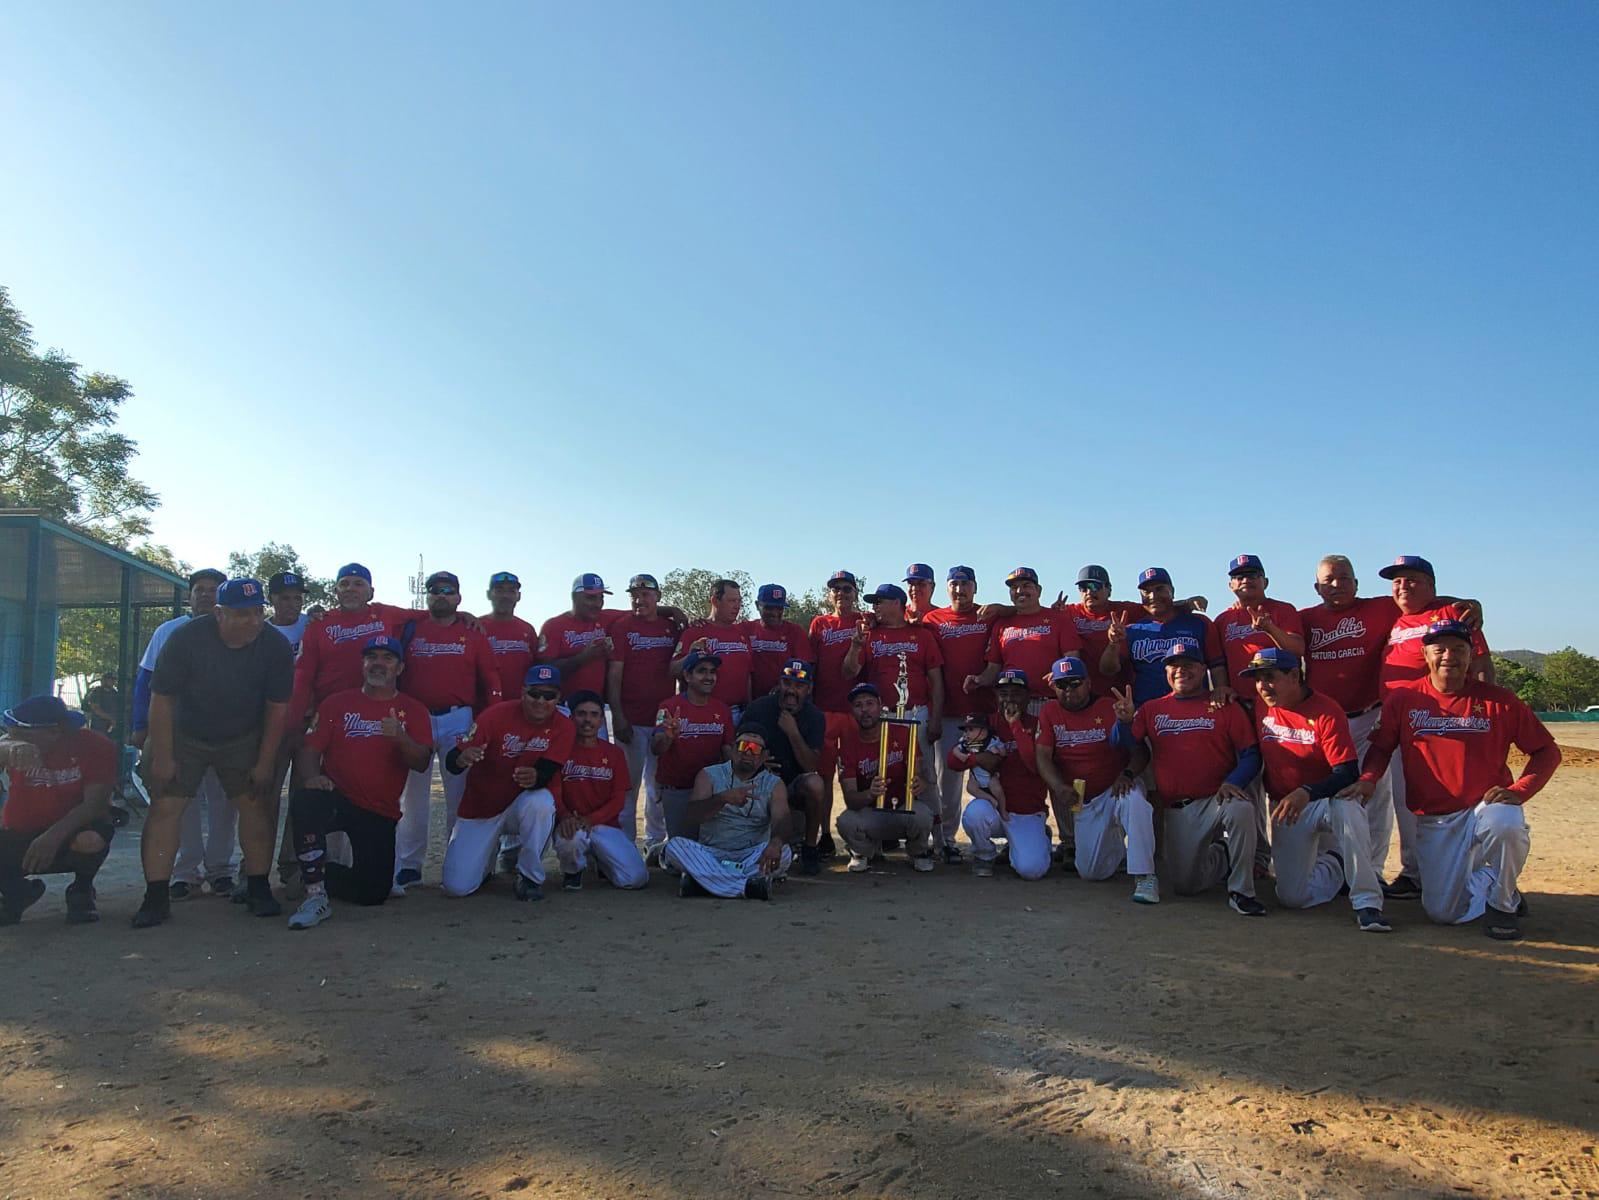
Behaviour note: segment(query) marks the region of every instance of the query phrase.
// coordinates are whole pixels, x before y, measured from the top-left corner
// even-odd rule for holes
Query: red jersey
[[[993,737],[1005,754],[994,774],[1004,790],[1007,813],[1022,815],[1044,812],[1047,799],[1047,788],[1036,767],[1036,737],[1039,726],[1038,719],[1024,713],[1014,722],[997,715],[991,719]]]
[[[829,614],[817,615],[811,622],[809,633],[811,645],[810,658],[817,672],[811,701],[826,712],[849,713],[848,692],[864,675],[864,667],[853,676],[846,679],[843,674],[843,662],[850,648],[854,632],[860,622],[860,613],[845,617]]]
[[[1070,618],[1082,644],[1082,656],[1089,673],[1090,688],[1098,695],[1107,695],[1112,684],[1119,686],[1131,681],[1132,673],[1131,664],[1127,656],[1123,656],[1121,668],[1115,675],[1107,676],[1101,671],[1100,662],[1109,641],[1108,631],[1112,615],[1120,613],[1128,625],[1146,618],[1146,611],[1140,604],[1124,601],[1109,601],[1107,609],[1101,613],[1093,613],[1083,603],[1069,604],[1058,610]]]
[[[1378,727],[1374,732],[1362,779],[1377,780],[1397,747],[1400,751],[1407,807],[1421,815],[1445,815],[1476,806],[1491,787],[1505,787],[1527,800],[1545,784],[1561,758],[1553,739],[1534,712],[1509,689],[1471,680],[1460,693],[1444,695],[1425,678],[1416,683],[1396,686],[1386,694]],[[1513,780],[1505,758],[1512,743],[1532,758],[1520,779]]]
[[[561,798],[557,805],[557,819],[572,815],[584,817],[590,826],[620,826],[619,820],[631,784],[625,752],[608,742],[597,740],[594,746],[573,745],[562,772]]]
[[[614,661],[622,664],[621,703],[623,714],[629,724],[647,728],[652,725],[659,705],[676,691],[676,683],[669,670],[676,641],[675,625],[665,617],[645,618],[629,613],[618,620],[611,628],[614,647]]]
[[[1047,696],[1051,693],[1048,678],[1054,662],[1065,655],[1082,653],[1082,642],[1070,617],[1062,611],[1047,608],[1031,614],[1018,614],[1001,618],[995,622],[986,652],[987,662],[999,664],[1004,669],[1018,668],[1027,674],[1032,696]]]
[[[654,725],[661,726],[668,716],[676,716],[681,723],[676,739],[657,759],[656,776],[658,787],[678,789],[691,788],[700,769],[724,760],[723,750],[732,744],[733,724],[731,712],[726,704],[712,696],[702,705],[694,703],[687,695],[679,694],[664,701],[655,714]]]
[[[382,721],[395,711],[411,739],[430,748],[433,744],[430,718],[426,708],[416,698],[400,693],[385,700],[368,696],[362,688],[342,690],[321,702],[306,744],[322,753],[322,773],[332,780],[339,792],[357,806],[397,822],[401,815],[400,799],[410,771],[396,742],[382,734]]]
[[[1085,780],[1085,800],[1092,800],[1110,787],[1128,764],[1129,752],[1111,744],[1111,733],[1116,724],[1112,701],[1107,696],[1096,696],[1084,707],[1073,712],[1056,700],[1046,702],[1039,716],[1035,745],[1049,750],[1054,762],[1068,783],[1075,779]]]
[[[921,625],[936,635],[944,663],[945,699],[943,714],[945,718],[966,716],[975,713],[992,713],[995,709],[995,697],[991,688],[983,688],[969,695],[964,691],[966,677],[981,675],[986,665],[986,654],[992,623],[980,617],[976,609],[963,613],[956,612],[952,606],[932,609],[922,618]]]
[[[487,638],[458,619],[449,624],[441,624],[429,616],[407,623],[411,638],[405,649],[404,670],[399,679],[399,689],[417,698],[431,713],[464,706],[478,711],[500,701],[500,674]]]
[[[746,622],[744,627],[751,650],[751,695],[756,698],[768,694],[776,687],[783,668],[790,659],[811,660],[810,642],[807,633],[794,622],[782,621],[776,630],[767,628],[761,620]]]
[[[870,630],[861,654],[866,679],[878,688],[885,708],[891,710],[896,704],[900,654],[905,654],[907,673],[907,707],[925,706],[930,702],[928,671],[943,668],[944,661],[938,638],[931,629],[918,626],[891,628],[879,626]]]
[[[502,699],[519,698],[524,689],[527,669],[533,664],[538,644],[538,633],[531,624],[515,616],[503,617],[486,616],[479,619],[489,643],[499,677],[499,691]]]
[[[1459,605],[1452,603],[1436,603],[1428,609],[1418,614],[1398,614],[1390,632],[1381,671],[1381,681],[1384,692],[1428,677],[1422,640],[1431,624],[1444,620],[1461,620],[1464,612]],[[1473,634],[1471,644],[1473,657],[1488,654],[1489,648],[1480,630]]]
[[[1257,743],[1250,719],[1241,706],[1232,702],[1213,712],[1207,695],[1184,699],[1170,693],[1145,702],[1136,712],[1132,727],[1134,740],[1150,742],[1156,787],[1163,803],[1213,796],[1236,766],[1239,753]]]
[[[83,802],[87,786],[115,787],[119,777],[119,749],[104,735],[79,727],[58,738],[52,746],[39,752],[37,764],[26,768],[9,766],[10,783],[8,796],[0,812],[0,828],[31,833],[45,831]]]
[[[1307,681],[1319,692],[1333,699],[1345,713],[1363,713],[1381,700],[1380,677],[1384,649],[1393,626],[1400,614],[1397,604],[1388,596],[1358,599],[1348,607],[1336,611],[1323,604],[1299,610],[1307,641],[1306,655]]]
[[[1222,646],[1230,684],[1242,698],[1253,703],[1259,699],[1254,679],[1240,674],[1249,664],[1256,650],[1276,645],[1269,636],[1253,627],[1250,612],[1236,603],[1216,618],[1214,625]],[[1284,632],[1304,636],[1304,626],[1297,609],[1285,602],[1266,597],[1259,605]]]
[[[880,771],[879,757],[881,746],[881,732],[876,728],[864,735],[856,724],[841,740],[839,763],[840,779],[853,779],[860,790],[869,787]],[[892,809],[904,809],[908,763],[907,758],[911,732],[908,725],[890,725],[885,780],[886,796]],[[923,773],[919,763],[918,772]]]
[[[573,721],[556,711],[547,723],[535,724],[526,717],[521,698],[493,705],[482,712],[458,745],[484,747],[486,757],[466,771],[466,782],[459,809],[460,818],[483,819],[500,816],[524,789],[512,776],[517,767],[533,767],[543,758],[565,765],[576,736]],[[558,771],[548,787],[558,807],[562,801],[562,779]]]
[[[1280,800],[1294,790],[1323,782],[1337,765],[1357,762],[1357,754],[1347,718],[1338,703],[1325,695],[1313,691],[1294,706],[1268,707],[1263,703],[1257,705],[1257,732],[1267,793],[1271,799]]]
[[[596,643],[603,641],[612,622],[603,619],[588,621],[568,612],[547,619],[540,629],[538,660],[547,663],[574,657]],[[561,695],[563,700],[578,691],[590,690],[603,697],[609,656],[603,654],[575,667],[562,669]]]
[[[385,604],[373,603],[352,611],[334,608],[320,618],[309,623],[303,635],[295,669],[295,683],[289,710],[290,725],[298,725],[323,700],[337,692],[362,688],[362,653],[366,641],[377,635],[398,635],[406,623],[425,614]]]
[[[749,702],[752,665],[751,645],[744,623],[722,624],[704,621],[691,626],[680,637],[676,653],[681,657],[697,640],[708,639],[712,644],[712,652],[721,659],[711,696],[730,707],[743,707]]]

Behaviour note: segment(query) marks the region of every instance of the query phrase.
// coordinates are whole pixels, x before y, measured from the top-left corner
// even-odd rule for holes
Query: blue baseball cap
[[[373,580],[370,570],[360,563],[352,562],[340,567],[336,573],[335,580],[353,576],[361,578],[370,584]]]
[[[303,577],[294,571],[282,571],[271,576],[267,584],[267,591],[269,595],[274,595],[286,590],[304,590],[305,584]]]
[[[217,605],[234,608],[264,607],[266,600],[263,587],[258,580],[247,578],[229,579],[218,588]]]
[[[696,651],[688,654],[683,661],[682,671],[685,676],[692,671],[700,664],[708,662],[718,667],[723,663],[720,656],[710,653]]]
[[[558,668],[548,664],[534,664],[528,668],[524,676],[524,688],[530,688],[535,686],[546,687],[559,687],[561,680],[561,673]]]
[[[786,589],[779,584],[767,584],[759,587],[757,595],[757,606],[761,607],[774,605],[786,608],[788,604]]]
[[[632,576],[629,580],[627,588],[629,592],[641,589],[649,589],[658,592],[662,590],[658,581],[653,575],[646,573],[640,573]]]
[[[786,662],[781,670],[782,677],[794,680],[798,682],[814,682],[814,677],[811,665],[804,660],[792,659]]]
[[[928,564],[918,563],[912,563],[906,569],[905,582],[934,582],[936,577],[932,567]]]
[[[1432,564],[1425,558],[1413,555],[1399,555],[1390,565],[1380,569],[1378,573],[1380,577],[1389,580],[1393,580],[1400,571],[1409,570],[1418,571],[1425,574],[1430,578],[1436,579],[1436,575]]]
[[[1084,679],[1088,677],[1088,668],[1083,660],[1075,656],[1067,656],[1056,660],[1052,667],[1050,676],[1051,682],[1058,682],[1070,679]]]
[[[1093,582],[1108,587],[1111,581],[1107,569],[1101,565],[1091,564],[1082,567],[1077,574],[1076,584],[1081,584],[1087,582]]]
[[[1230,561],[1228,571],[1230,577],[1257,572],[1264,575],[1265,570],[1261,560],[1258,556],[1249,554],[1240,554]]]
[[[962,565],[950,567],[946,577],[948,582],[962,581],[976,583],[975,573],[972,567]]]
[[[431,588],[435,582],[447,582],[459,592],[460,584],[458,577],[453,573],[446,571],[437,571],[428,576],[424,583],[425,588]]]
[[[903,604],[908,603],[908,597],[905,591],[897,585],[886,583],[882,583],[871,593],[864,598],[866,603],[874,605],[885,600],[895,600]]]
[[[1031,688],[1026,672],[1018,668],[1007,668],[999,672],[995,680],[995,688],[1011,684],[1025,688]]]
[[[9,728],[26,729],[42,729],[66,725],[73,728],[80,728],[85,722],[84,714],[70,710],[58,696],[45,694],[31,697],[0,714],[0,723]]]
[[[1422,639],[1424,645],[1431,644],[1445,637],[1452,637],[1460,639],[1470,644],[1473,640],[1473,633],[1470,627],[1458,620],[1448,619],[1431,623]]]
[[[376,651],[387,651],[399,659],[404,660],[404,644],[398,639],[388,635],[379,634],[369,638],[362,646],[362,655]]]
[[[1183,659],[1190,659],[1203,665],[1205,660],[1199,643],[1191,639],[1183,638],[1173,639],[1163,658],[1163,663],[1169,663]]]
[[[489,587],[504,584],[508,584],[520,587],[520,580],[517,575],[509,571],[499,571],[490,576]]]
[[[602,576],[592,573],[584,573],[575,578],[572,585],[572,594],[584,593],[593,594],[613,594],[606,588]]]
[[[1038,584],[1039,578],[1036,571],[1032,567],[1019,566],[1012,569],[1005,578],[1005,585],[1010,586],[1019,581],[1025,581]]]
[[[1299,669],[1302,665],[1299,657],[1284,649],[1274,646],[1256,649],[1248,664],[1239,672],[1243,675],[1254,675],[1268,670],[1287,671]]]
[[[1140,573],[1138,580],[1138,588],[1143,588],[1160,584],[1172,585],[1172,580],[1167,570],[1162,567],[1149,567]]]
[[[857,578],[852,572],[840,569],[833,572],[828,579],[826,586],[830,588],[838,585],[858,586]]]
[[[848,700],[852,701],[860,695],[870,695],[881,699],[881,694],[876,685],[869,682],[861,682],[854,685],[848,693]]]

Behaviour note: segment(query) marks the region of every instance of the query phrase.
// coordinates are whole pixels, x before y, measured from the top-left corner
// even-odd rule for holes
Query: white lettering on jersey
[[[1485,715],[1454,716],[1443,714],[1436,714],[1424,709],[1412,709],[1407,714],[1413,733],[1418,737],[1459,733],[1486,733],[1492,730],[1492,720]]]
[[[1262,720],[1262,739],[1282,744],[1313,746],[1316,742],[1316,734],[1314,728],[1288,725],[1273,717],[1269,716]]]
[[[1182,718],[1172,716],[1168,714],[1158,714],[1154,720],[1154,731],[1157,735],[1168,734],[1178,734],[1199,731],[1210,731],[1216,728],[1215,718],[1205,716]]]

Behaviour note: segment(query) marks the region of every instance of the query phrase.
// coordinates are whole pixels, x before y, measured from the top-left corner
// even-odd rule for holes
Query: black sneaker
[[[250,914],[259,917],[272,917],[282,915],[282,907],[278,900],[269,891],[264,894],[247,896],[244,902],[247,910]]]
[[[68,886],[65,893],[66,909],[66,920],[68,924],[85,924],[97,922],[100,918],[96,905],[96,893],[93,885],[81,885],[76,882]]]
[[[1388,921],[1381,910],[1370,907],[1356,909],[1358,927],[1361,932],[1371,932],[1384,933],[1391,932],[1392,926]]]
[[[800,849],[800,871],[802,875],[813,876],[819,874],[821,869],[821,858],[818,847],[805,846]]]
[[[836,845],[830,833],[824,830],[820,835],[816,849],[820,857],[826,861],[837,857],[838,853]]]
[[[747,879],[744,894],[745,898],[749,899],[770,901],[771,897],[771,880],[765,876],[759,875]]]
[[[197,885],[192,885],[185,882],[175,882],[170,884],[168,895],[171,900],[184,900],[190,898],[196,890]]]
[[[45,894],[46,884],[42,879],[28,878],[24,880],[25,893],[20,899],[6,898],[0,902],[0,926],[8,926],[18,924],[24,911],[35,903]]]
[[[1419,899],[1423,893],[1419,881],[1407,875],[1401,874],[1390,883],[1384,883],[1381,888],[1386,899]]]
[[[962,851],[956,846],[952,844],[945,844],[942,849],[943,861],[948,865],[958,865],[965,862],[965,857]]]
[[[679,876],[678,894],[679,898],[689,898],[708,894],[705,889],[686,871]]]
[[[530,902],[539,901],[544,898],[541,884],[534,882],[518,871],[514,888],[516,900]]]
[[[583,872],[563,872],[562,890],[572,892],[581,891],[583,886]]]
[[[1229,905],[1233,910],[1241,915],[1253,917],[1267,915],[1267,909],[1257,898],[1236,892],[1229,892]]]
[[[171,914],[170,903],[156,903],[146,900],[134,916],[131,923],[133,928],[137,929],[155,927],[167,921]]]
[[[208,882],[213,895],[224,897],[231,897],[234,890],[234,878],[230,875],[219,875]]]
[[[1487,936],[1495,940],[1508,941],[1517,940],[1522,936],[1519,924],[1519,918],[1516,913],[1499,910],[1491,906],[1486,906],[1484,925]]]

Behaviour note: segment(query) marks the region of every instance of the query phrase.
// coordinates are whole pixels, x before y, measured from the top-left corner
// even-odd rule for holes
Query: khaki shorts
[[[238,797],[250,791],[249,773],[257,763],[261,736],[257,730],[225,742],[209,743],[187,737],[179,730],[173,734],[176,778],[173,794],[192,797],[197,793],[207,769],[214,770],[225,793],[230,799]],[[139,763],[140,776],[148,783],[148,758]]]

